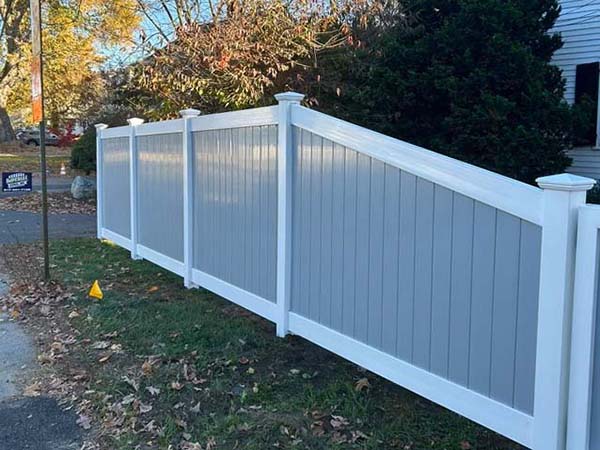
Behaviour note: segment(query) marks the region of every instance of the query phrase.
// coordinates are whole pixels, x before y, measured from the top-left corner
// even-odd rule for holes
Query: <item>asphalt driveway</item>
[[[40,239],[41,233],[41,215],[37,213],[0,210],[0,244],[9,244],[31,242]],[[91,215],[63,214],[49,214],[49,234],[51,239],[56,239],[78,237],[90,237],[95,235],[96,231],[96,217]]]

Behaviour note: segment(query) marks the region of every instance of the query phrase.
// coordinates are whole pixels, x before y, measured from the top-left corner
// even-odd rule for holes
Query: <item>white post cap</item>
[[[99,123],[94,125],[97,130],[103,130],[109,127],[108,126],[108,125],[103,123]]]
[[[140,125],[144,123],[144,119],[140,118],[131,118],[126,120],[130,126],[135,126]]]
[[[279,102],[286,101],[299,103],[300,102],[305,98],[304,94],[302,94],[294,92],[283,92],[285,93],[280,93],[275,95],[276,100]]]
[[[569,191],[573,192],[582,191],[588,191],[596,184],[596,180],[589,178],[571,174],[565,173],[537,178],[536,181],[540,188],[545,189],[559,191]]]
[[[201,114],[201,110],[193,109],[189,108],[191,109],[184,109],[179,111],[180,116],[183,118],[190,118],[199,116]]]

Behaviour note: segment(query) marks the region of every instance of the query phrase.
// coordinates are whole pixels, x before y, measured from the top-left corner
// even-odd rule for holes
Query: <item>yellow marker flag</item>
[[[99,300],[103,299],[103,293],[99,285],[98,280],[95,280],[90,290],[88,295],[93,298],[95,298]]]

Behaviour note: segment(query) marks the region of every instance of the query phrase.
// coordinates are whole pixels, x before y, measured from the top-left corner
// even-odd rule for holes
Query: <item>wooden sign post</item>
[[[31,16],[32,60],[32,102],[33,122],[39,124],[40,138],[40,153],[41,173],[42,195],[42,235],[44,258],[44,267],[43,272],[45,281],[49,279],[49,255],[48,230],[47,176],[45,138],[46,128],[44,112],[43,72],[42,45],[41,9],[40,0],[30,0]]]

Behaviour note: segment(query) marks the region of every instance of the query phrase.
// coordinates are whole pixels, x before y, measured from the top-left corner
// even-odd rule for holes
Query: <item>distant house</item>
[[[565,98],[569,103],[592,102],[594,116],[585,132],[580,145],[569,154],[573,159],[573,164],[569,171],[576,174],[600,179],[600,110],[598,106],[600,102],[600,0],[560,0],[562,11],[553,31],[561,33],[564,44],[554,55],[553,62],[561,69],[566,82],[566,89]]]

